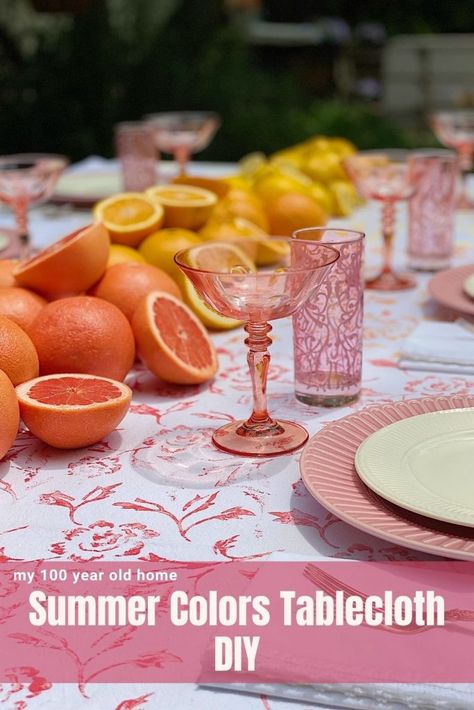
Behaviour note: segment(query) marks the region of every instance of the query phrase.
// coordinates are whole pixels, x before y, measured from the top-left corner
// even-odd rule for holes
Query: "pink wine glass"
[[[415,192],[415,184],[413,170],[409,160],[411,153],[406,150],[385,150],[361,151],[344,159],[344,165],[349,175],[364,198],[368,200],[376,200],[381,203],[382,213],[383,259],[382,270],[377,276],[366,281],[365,288],[387,291],[401,290],[415,287],[415,280],[409,276],[396,273],[393,269],[393,243],[395,228],[395,219],[396,205],[398,201],[409,199]]]
[[[467,186],[468,173],[473,168],[474,148],[474,109],[466,109],[464,110],[444,111],[436,113],[432,116],[432,127],[439,141],[444,145],[455,150],[458,155],[461,172],[463,180],[463,187],[458,206],[462,208],[474,209],[474,202],[469,198]]]
[[[338,251],[330,246],[294,240],[277,240],[286,246],[280,263],[270,270],[252,271],[247,266],[248,260],[237,263],[228,260],[229,242],[215,242],[181,251],[175,256],[176,263],[190,280],[205,303],[221,315],[244,321],[247,334],[248,359],[253,391],[253,409],[250,418],[229,423],[216,430],[213,435],[213,442],[218,448],[230,453],[252,456],[273,456],[290,452],[300,448],[308,438],[308,433],[303,427],[293,422],[273,420],[268,413],[266,395],[267,377],[270,360],[268,348],[272,341],[268,335],[271,330],[268,320],[287,317],[296,311],[319,286],[331,266],[339,257]],[[250,240],[245,240],[245,250],[249,249]]]
[[[28,223],[28,210],[30,206],[46,201],[50,196],[68,161],[64,156],[53,154],[16,154],[14,155],[0,156],[0,200],[11,207],[15,215],[17,236],[19,241],[19,256],[24,259],[30,255],[30,241]]]
[[[172,153],[179,167],[179,174],[185,174],[187,164],[193,154],[202,150],[208,146],[221,124],[220,117],[215,112],[185,111],[181,112],[168,112],[152,114],[145,116],[145,121],[150,127],[153,133],[156,147],[161,152]]]

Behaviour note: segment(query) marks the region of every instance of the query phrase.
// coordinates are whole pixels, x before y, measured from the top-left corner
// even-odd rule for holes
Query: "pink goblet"
[[[0,200],[10,206],[14,211],[19,242],[19,257],[26,258],[30,253],[30,242],[28,224],[28,209],[31,205],[43,202],[49,198],[68,161],[64,156],[53,154],[16,154],[5,156],[0,156]]]
[[[152,114],[145,116],[145,121],[150,127],[153,133],[157,149],[162,152],[173,154],[179,168],[179,174],[185,174],[186,165],[192,154],[200,151],[207,147],[221,123],[220,117],[214,112],[184,111],[182,112],[167,112]]]
[[[411,276],[397,274],[392,268],[396,202],[409,199],[415,192],[415,184],[413,172],[409,159],[411,153],[406,150],[387,150],[361,151],[344,159],[344,165],[349,175],[364,198],[381,201],[382,211],[383,262],[382,270],[377,276],[366,281],[366,288],[388,291],[401,290],[414,287],[416,282]]]
[[[474,150],[474,109],[467,109],[463,110],[444,111],[433,114],[432,123],[433,129],[437,137],[442,144],[457,151],[459,160],[459,164],[463,178],[463,187],[458,206],[462,208],[470,209],[474,208],[474,203],[469,197],[467,189],[467,178],[469,171],[473,168]]]
[[[268,413],[266,396],[267,376],[270,360],[268,350],[271,340],[268,335],[271,330],[268,320],[286,317],[294,313],[319,286],[331,266],[339,257],[338,251],[330,246],[303,241],[278,239],[281,256],[279,263],[269,270],[257,271],[249,269],[248,253],[252,252],[252,239],[241,243],[247,253],[227,242],[214,242],[179,251],[174,261],[190,280],[205,303],[221,315],[245,321],[245,329],[248,335],[245,342],[249,350],[247,358],[251,376],[253,395],[253,409],[249,418],[224,425],[213,433],[213,442],[217,447],[229,453],[252,456],[273,456],[291,452],[301,447],[308,438],[308,432],[295,422],[273,420]],[[258,248],[258,244],[253,242],[253,254]]]

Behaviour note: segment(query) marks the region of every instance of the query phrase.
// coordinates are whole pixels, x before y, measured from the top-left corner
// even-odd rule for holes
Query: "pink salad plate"
[[[311,439],[304,449],[300,462],[301,475],[306,486],[312,496],[326,508],[341,519],[357,528],[382,539],[405,547],[439,556],[474,561],[474,529],[435,520],[403,509],[379,497],[362,482],[355,469],[354,458],[359,445],[371,434],[392,423],[414,416],[437,411],[470,407],[474,407],[474,396],[453,395],[421,398],[368,406],[360,411],[327,425]]]
[[[471,264],[442,271],[431,278],[428,284],[428,289],[431,297],[440,304],[447,307],[465,314],[474,315],[474,299],[471,298],[463,291],[464,283],[468,277],[474,274],[474,264]]]

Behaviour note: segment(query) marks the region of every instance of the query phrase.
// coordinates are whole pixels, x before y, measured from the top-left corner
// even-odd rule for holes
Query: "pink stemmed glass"
[[[474,201],[469,198],[467,187],[467,179],[469,171],[472,169],[474,157],[474,109],[464,109],[466,110],[443,111],[436,113],[432,116],[432,127],[439,141],[444,145],[455,150],[458,154],[459,164],[463,178],[463,188],[459,200],[458,207],[472,209],[474,208]]]
[[[415,280],[409,276],[396,273],[393,269],[393,243],[395,228],[395,222],[396,202],[409,199],[415,192],[416,187],[412,167],[409,160],[411,152],[400,150],[375,150],[373,151],[361,151],[344,159],[344,165],[349,175],[364,198],[380,201],[382,209],[383,265],[381,272],[375,277],[366,281],[365,288],[387,291],[401,290],[415,287]]]
[[[30,206],[43,202],[49,198],[68,161],[64,156],[53,154],[34,154],[19,154],[0,156],[0,200],[11,207],[15,215],[17,232],[19,243],[19,256],[24,259],[30,255],[30,241],[28,223],[28,210]]]
[[[147,115],[144,120],[150,127],[153,133],[157,149],[162,152],[173,154],[178,165],[180,175],[185,174],[186,166],[191,157],[191,155],[202,150],[208,146],[221,124],[220,117],[215,112],[185,111],[181,112],[166,112]]]
[[[247,334],[248,359],[253,391],[253,409],[250,418],[229,423],[216,430],[212,438],[215,445],[220,449],[230,453],[252,456],[272,456],[288,453],[301,447],[308,438],[308,433],[303,427],[293,422],[273,420],[268,413],[266,395],[267,377],[270,360],[268,348],[272,341],[268,335],[271,330],[268,320],[287,317],[296,311],[316,290],[332,265],[339,257],[338,251],[330,246],[302,241],[278,239],[282,259],[271,270],[251,271],[247,266],[248,260],[237,263],[228,259],[229,242],[219,242],[197,246],[178,252],[174,261],[191,281],[200,297],[219,314],[244,321]],[[245,248],[248,252],[251,240],[245,240]]]

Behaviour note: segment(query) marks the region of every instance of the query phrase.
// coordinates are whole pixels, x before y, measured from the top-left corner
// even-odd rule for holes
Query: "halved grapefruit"
[[[65,449],[85,447],[98,442],[114,430],[127,413],[131,401],[132,393],[129,387],[120,382],[107,378],[81,374],[57,374],[36,378],[24,383],[16,388],[20,409],[20,415],[26,426],[37,438],[54,447]]]
[[[106,229],[102,224],[98,223],[73,232],[30,259],[22,262],[15,268],[13,274],[18,285],[35,290],[48,298],[57,298],[80,293],[88,289],[98,280],[105,270],[109,252],[109,237]]]
[[[164,292],[155,291],[149,294],[139,303],[132,320],[132,326],[136,339],[138,354],[150,371],[162,380],[173,383],[187,385],[203,383],[213,377],[217,370],[217,357],[215,349],[204,326],[187,306],[173,296]]]

